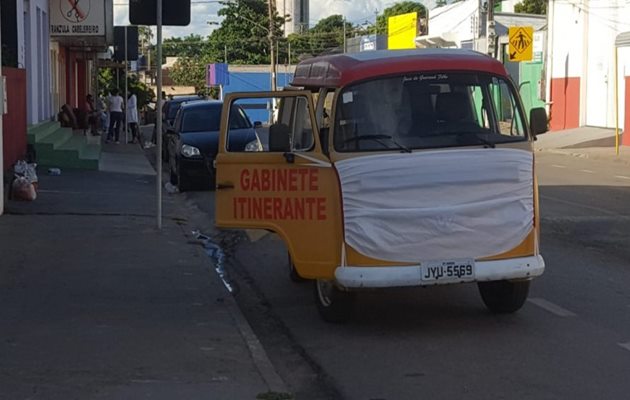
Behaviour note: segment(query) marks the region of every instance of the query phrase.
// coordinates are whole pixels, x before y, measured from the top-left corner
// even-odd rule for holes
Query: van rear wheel
[[[530,284],[531,281],[519,281],[515,282],[505,281],[492,281],[488,282],[478,282],[479,291],[483,301],[487,308],[494,313],[511,313],[515,312],[521,308],[525,302],[528,296]]]
[[[355,293],[339,289],[332,280],[314,280],[314,295],[318,310],[322,318],[327,322],[338,323],[342,323],[347,321],[353,313],[355,300]]]

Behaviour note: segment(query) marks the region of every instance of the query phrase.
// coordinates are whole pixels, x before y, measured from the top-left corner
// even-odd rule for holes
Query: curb
[[[288,386],[278,373],[276,369],[273,365],[262,344],[253,330],[237,303],[233,293],[228,290],[223,283],[221,284],[226,294],[224,303],[248,349],[254,364],[260,376],[266,384],[268,391],[278,393],[289,393]],[[196,204],[188,199],[185,194],[179,200],[185,204],[189,215],[195,217],[189,221],[195,221],[197,226],[213,227],[214,223],[213,219],[198,208]],[[210,230],[216,232],[215,228]],[[214,263],[212,269],[214,273]]]
[[[276,370],[266,352],[262,344],[256,335],[240,309],[232,293],[222,284],[227,295],[224,303],[229,312],[249,351],[255,366],[270,392],[285,393],[289,392],[288,387]],[[198,208],[195,203],[191,201],[184,195],[179,197],[179,201],[185,204],[188,211],[187,215],[196,217],[188,221],[196,221],[198,225],[207,226],[209,227],[214,225],[213,219]],[[169,181],[163,174],[162,179],[162,185],[163,195],[173,195],[165,192],[164,184]]]
[[[606,161],[623,164],[630,166],[630,158],[624,157],[619,157],[614,154],[614,150],[611,151],[612,154],[610,156],[606,156],[599,154],[594,154],[585,152],[581,152],[570,149],[539,148],[535,150],[537,152],[555,154],[565,155],[577,158],[591,159],[593,160]]]

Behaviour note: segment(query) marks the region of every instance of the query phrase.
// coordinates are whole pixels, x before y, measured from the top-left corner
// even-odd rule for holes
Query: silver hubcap
[[[317,280],[317,287],[320,303],[328,308],[332,303],[332,295],[334,288],[332,281],[321,280]]]

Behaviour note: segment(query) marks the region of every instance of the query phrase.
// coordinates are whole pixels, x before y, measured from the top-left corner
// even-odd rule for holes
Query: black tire
[[[308,281],[307,280],[299,275],[292,260],[290,253],[288,253],[288,260],[289,276],[290,280],[296,283],[300,283]]]
[[[524,304],[528,296],[530,284],[531,281],[519,281],[515,282],[505,281],[492,281],[488,282],[479,282],[478,286],[480,294],[484,303],[489,310],[494,313],[512,313],[518,311]]]
[[[314,296],[320,316],[327,322],[336,323],[342,323],[347,321],[351,316],[354,310],[355,293],[341,290],[332,281],[320,280],[314,280]]]

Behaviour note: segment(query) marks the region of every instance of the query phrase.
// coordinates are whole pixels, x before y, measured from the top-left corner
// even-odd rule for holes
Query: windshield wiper
[[[345,143],[353,141],[368,140],[373,140],[379,143],[390,150],[392,148],[380,140],[386,139],[391,141],[397,148],[403,152],[410,153],[413,151],[411,149],[401,144],[397,141],[390,135],[378,134],[373,134],[371,135],[361,135],[355,136],[346,140]]]
[[[491,148],[495,148],[496,147],[496,143],[483,137],[482,137],[480,133],[461,133],[457,134],[457,137],[474,137],[479,143]]]

